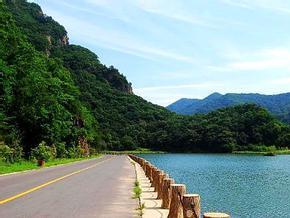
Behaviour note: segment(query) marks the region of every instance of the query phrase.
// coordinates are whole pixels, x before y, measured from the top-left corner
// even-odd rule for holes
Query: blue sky
[[[107,65],[113,65],[121,71],[133,85],[134,93],[154,103],[165,106],[183,97],[190,98],[202,98],[213,92],[228,93],[228,92],[273,94],[290,91],[290,1],[285,0],[146,0],[37,0],[33,1],[40,4],[46,14],[50,15],[65,27],[69,33],[70,43],[83,45],[95,52],[103,63]]]

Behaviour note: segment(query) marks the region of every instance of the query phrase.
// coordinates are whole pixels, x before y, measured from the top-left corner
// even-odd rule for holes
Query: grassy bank
[[[104,151],[100,153],[105,154],[116,154],[114,155],[123,154],[160,154],[165,153],[167,152],[160,151],[156,151],[144,148],[140,148],[135,150],[117,151]]]
[[[266,156],[281,155],[290,155],[290,149],[286,149],[288,150],[281,150],[265,151],[235,151],[232,153],[237,154],[255,155],[262,155]]]
[[[6,163],[2,160],[0,160],[0,174],[5,174],[10,173],[23,171],[28,170],[37,169],[41,169],[39,168],[41,167],[37,166],[37,162],[33,161],[23,160],[19,162],[11,164],[7,163]],[[101,154],[95,154],[97,155],[93,155],[87,158],[70,158],[54,159],[49,161],[45,163],[45,167],[55,166],[56,165],[65,164],[78,161],[89,159],[96,158],[101,156]]]
[[[255,150],[235,151],[231,152],[232,154],[236,154],[255,155],[269,155],[267,156],[276,155],[290,155],[290,149],[278,149],[273,146],[268,147],[264,146],[262,146],[262,148]],[[157,151],[141,148],[136,150],[116,151],[104,151],[100,153],[105,154],[111,154],[115,155],[128,154],[162,154],[169,153],[171,152]],[[197,152],[199,153],[197,154],[211,154],[209,153]]]

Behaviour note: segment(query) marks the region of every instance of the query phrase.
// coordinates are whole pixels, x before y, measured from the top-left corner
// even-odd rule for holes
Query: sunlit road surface
[[[133,167],[126,156],[110,156],[108,155],[101,158],[78,162],[71,164],[14,174],[4,176],[0,176],[0,218],[29,217],[109,217],[125,217],[133,217],[136,213],[137,201],[132,198],[132,189],[135,178],[135,173]]]

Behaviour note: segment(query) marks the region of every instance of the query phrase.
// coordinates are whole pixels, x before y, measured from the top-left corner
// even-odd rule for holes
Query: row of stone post
[[[140,165],[144,171],[145,174],[150,181],[152,186],[157,194],[157,199],[162,200],[162,208],[169,209],[169,213],[168,218],[201,218],[200,196],[197,194],[186,194],[186,186],[183,184],[175,184],[174,179],[170,178],[168,174],[161,170],[156,167],[149,162],[142,158],[138,157],[134,155],[129,155],[129,157]],[[221,213],[214,213],[204,213],[203,216],[205,218],[230,218],[229,214]]]

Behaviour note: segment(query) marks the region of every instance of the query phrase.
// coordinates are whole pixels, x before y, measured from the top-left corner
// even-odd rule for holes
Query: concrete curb
[[[163,209],[161,208],[162,200],[158,200],[157,197],[157,192],[154,192],[154,188],[151,185],[150,181],[146,176],[141,166],[137,163],[131,159],[135,164],[137,177],[138,182],[139,181],[142,192],[140,199],[141,205],[144,204],[145,206],[142,217],[145,218],[163,218],[167,217],[169,213],[169,209]]]

